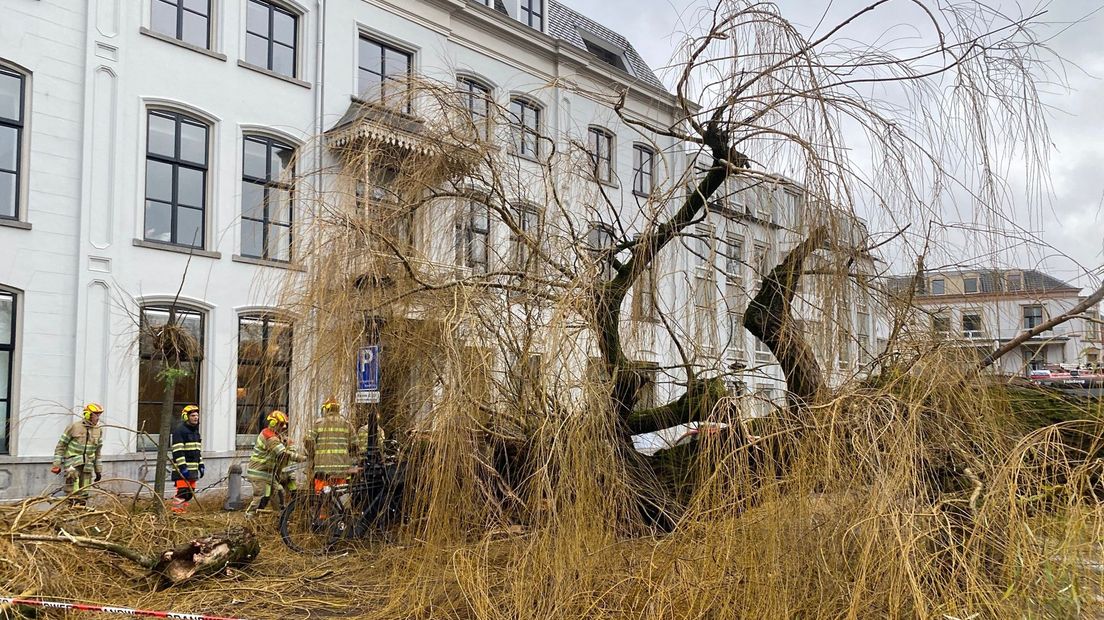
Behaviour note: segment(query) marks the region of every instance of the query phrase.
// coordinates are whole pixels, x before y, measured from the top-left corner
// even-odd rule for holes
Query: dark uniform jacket
[[[199,468],[203,463],[201,437],[198,425],[194,426],[189,425],[185,420],[176,425],[171,434],[171,442],[172,458],[175,465],[172,469],[172,480],[178,480],[182,479],[179,472],[180,468],[187,467],[187,476],[188,480],[196,480],[199,475]]]

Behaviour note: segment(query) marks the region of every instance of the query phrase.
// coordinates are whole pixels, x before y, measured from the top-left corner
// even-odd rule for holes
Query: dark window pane
[[[15,171],[18,158],[19,134],[19,130],[13,127],[0,126],[0,170],[6,170]]]
[[[9,388],[10,358],[12,354],[8,351],[0,351],[0,400],[7,401],[10,393]],[[0,422],[4,421],[0,418]]]
[[[294,154],[294,149],[285,145],[274,143],[271,153],[271,162],[270,166],[271,174],[271,180],[287,182],[291,180],[289,177],[291,161]]]
[[[203,243],[202,222],[202,210],[180,207],[177,210],[177,219],[176,242],[182,245],[197,247],[201,247]]]
[[[14,300],[12,294],[0,293],[0,345],[12,345],[12,331],[14,311]]]
[[[209,0],[183,0],[185,9],[204,15],[209,15]]]
[[[274,72],[285,76],[294,77],[295,73],[295,56],[294,49],[277,43],[272,46],[272,59],[270,69]]]
[[[406,77],[409,70],[409,56],[402,52],[391,49],[385,49],[385,76]]]
[[[264,226],[263,222],[253,220],[243,219],[241,223],[242,229],[242,254],[246,256],[259,257],[263,257],[263,232]]]
[[[147,160],[146,183],[146,198],[156,200],[167,202],[171,202],[172,198],[172,165],[167,163],[151,160]]]
[[[290,259],[290,227],[275,224],[271,224],[269,228],[269,259],[286,261]]]
[[[0,117],[12,121],[21,121],[20,113],[22,105],[21,92],[22,79],[16,76],[0,72]]]
[[[243,181],[242,186],[242,216],[248,218],[263,219],[264,215],[264,189],[263,185],[247,181]]]
[[[268,40],[252,33],[246,35],[245,61],[257,66],[268,68]]]
[[[180,139],[180,159],[199,164],[206,164],[207,152],[207,145],[206,143],[207,131],[206,127],[197,125],[187,122],[181,122],[180,127],[181,134]]]
[[[378,74],[382,74],[382,49],[380,45],[367,39],[361,38],[359,42],[358,62],[361,69]]]
[[[267,37],[269,30],[269,9],[266,4],[250,0],[247,6],[247,10],[246,27],[247,31],[253,33]]]
[[[190,44],[205,48],[208,47],[208,22],[207,18],[188,11],[183,11],[183,18],[181,40]]]
[[[296,19],[289,15],[278,10],[273,13],[273,36],[274,40],[288,46],[293,47],[296,39]]]
[[[245,175],[259,179],[267,180],[267,174],[266,167],[268,155],[266,143],[253,140],[246,138],[243,143],[243,171]]]
[[[205,173],[200,171],[184,167],[178,167],[178,204],[199,208],[204,207],[205,181]]]
[[[359,70],[359,77],[358,88],[360,97],[366,100],[374,100],[380,97],[380,89],[381,79],[379,75],[365,70]]]
[[[175,383],[173,393],[174,401],[178,403],[189,402],[193,402],[198,392],[198,379],[196,375],[196,365],[187,363],[182,365],[182,370],[187,371],[186,375],[179,378]],[[174,407],[174,413],[179,411],[180,407]]]
[[[274,221],[279,223],[286,224],[291,222],[291,192],[286,189],[278,189],[274,188],[270,190],[269,197],[270,201],[269,208],[269,217]]]
[[[175,4],[168,3],[161,0],[154,0],[151,4],[151,30],[176,38],[177,34],[177,20],[178,12]]]
[[[146,200],[144,227],[144,239],[151,240],[169,242],[171,241],[171,216],[172,208],[169,204]]]
[[[151,113],[148,118],[148,153],[171,157],[175,157],[175,120]]]

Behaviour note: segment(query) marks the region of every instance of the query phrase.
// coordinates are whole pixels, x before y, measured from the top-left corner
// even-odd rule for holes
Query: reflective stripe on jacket
[[[53,465],[67,468],[72,467],[79,470],[101,472],[102,430],[98,425],[93,425],[90,421],[80,420],[67,427],[56,444]]]
[[[322,474],[345,473],[351,466],[350,452],[356,451],[351,427],[339,413],[330,413],[315,421],[314,427],[306,438],[305,447],[307,455],[312,459],[314,473]]]
[[[203,462],[201,436],[198,425],[193,427],[185,422],[181,422],[174,427],[171,434],[171,443],[172,457],[175,467],[171,467],[172,480],[182,480],[178,470],[182,467],[188,468],[188,480],[197,480],[199,473],[199,467]]]

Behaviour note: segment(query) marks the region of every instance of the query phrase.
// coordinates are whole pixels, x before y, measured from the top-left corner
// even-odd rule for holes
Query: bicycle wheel
[[[291,499],[280,514],[279,529],[282,540],[288,547],[297,552],[311,554],[324,554],[333,551],[335,545],[346,537],[349,530],[350,516],[341,504],[330,494],[299,493]]]

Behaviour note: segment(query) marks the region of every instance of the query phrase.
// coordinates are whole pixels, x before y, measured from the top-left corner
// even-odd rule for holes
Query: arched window
[[[24,143],[25,137],[27,76],[0,63],[0,218],[15,220],[19,219],[22,186]]]
[[[457,87],[461,102],[469,113],[473,132],[480,140],[487,140],[490,134],[491,112],[491,88],[483,83],[472,78],[462,76],[457,79]]]
[[[490,208],[479,197],[461,201],[455,224],[456,239],[455,248],[456,265],[470,268],[474,273],[486,273],[489,268],[490,240],[491,229]]]
[[[138,446],[140,450],[156,449],[162,412],[166,402],[175,416],[187,404],[200,404],[202,367],[204,356],[205,316],[201,310],[172,304],[150,304],[142,307],[139,325],[139,346],[138,427],[139,432]]]
[[[290,378],[292,349],[292,328],[291,323],[263,313],[252,313],[239,316],[236,406],[236,446],[240,449],[246,449],[252,446],[263,420],[272,410],[277,409],[287,412],[289,407]]]
[[[9,449],[10,423],[14,406],[12,402],[14,375],[14,367],[16,348],[16,294],[6,290],[0,289],[0,453],[8,453]]]
[[[209,141],[209,127],[205,122],[179,112],[164,110],[150,110],[148,114],[144,235],[145,240],[199,248],[204,248]]]
[[[293,147],[281,141],[264,136],[253,135],[244,137],[243,144],[242,210],[241,218],[242,238],[242,256],[280,261],[289,261],[291,256],[294,188]]]
[[[535,158],[540,156],[541,116],[541,108],[530,100],[519,97],[513,97],[510,104],[512,144],[515,155]]]

